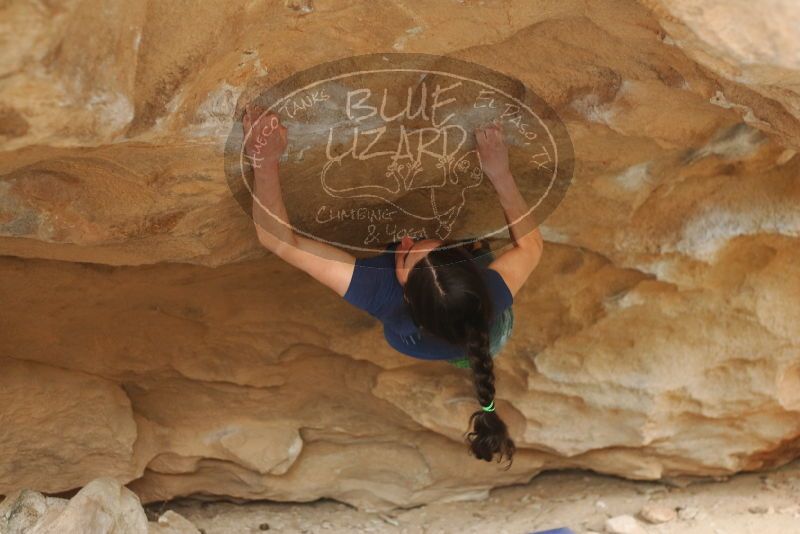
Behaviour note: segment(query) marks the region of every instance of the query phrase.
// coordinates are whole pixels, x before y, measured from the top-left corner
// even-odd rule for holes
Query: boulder
[[[20,490],[8,495],[0,504],[0,533],[9,534],[199,534],[199,530],[190,522],[177,513],[170,510],[160,515],[157,521],[148,522],[139,498],[113,478],[103,477],[91,481],[69,500],[46,496],[32,490]]]
[[[651,0],[592,3],[458,2],[418,4],[360,2],[343,11],[308,2],[125,2],[121,0],[68,0],[38,4],[11,2],[0,7],[0,25],[14,34],[0,58],[0,472],[0,493],[20,502],[14,521],[69,521],[78,514],[101,526],[122,517],[119,529],[148,528],[134,504],[188,495],[301,502],[329,497],[370,511],[486,496],[493,487],[527,482],[543,470],[580,468],[640,480],[689,480],[780,466],[800,455],[800,207],[799,7],[791,0],[760,3]],[[464,440],[470,414],[478,408],[468,370],[406,357],[384,344],[380,323],[260,247],[251,222],[233,198],[224,171],[224,147],[245,102],[259,91],[299,71],[340,57],[388,51],[447,55],[504,73],[551,105],[567,129],[575,152],[574,178],[562,202],[540,227],[546,242],[542,262],[515,298],[515,331],[495,363],[497,408],[518,448],[509,470],[470,458]],[[500,215],[496,196],[489,188],[471,199],[466,214],[480,223]],[[52,517],[44,499],[20,490],[56,493],[83,488],[89,491]],[[501,233],[491,244],[500,254],[510,243]],[[109,485],[109,478],[126,485],[136,496]]]

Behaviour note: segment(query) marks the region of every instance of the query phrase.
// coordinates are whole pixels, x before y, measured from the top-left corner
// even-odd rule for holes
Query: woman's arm
[[[490,264],[489,268],[497,271],[506,283],[512,295],[516,294],[538,264],[543,250],[543,240],[540,232],[531,217],[525,217],[528,207],[518,188],[510,171],[508,160],[508,150],[504,142],[502,130],[496,124],[488,127],[476,129],[476,137],[482,168],[493,184],[500,200],[515,246],[501,255]]]
[[[246,109],[243,121],[246,153],[254,171],[253,204],[253,218],[260,243],[286,262],[300,269],[335,291],[339,296],[344,296],[348,288],[354,271],[355,257],[337,248],[296,234],[288,224],[288,217],[283,200],[279,174],[279,159],[287,144],[287,130],[273,113],[256,117],[256,111]]]

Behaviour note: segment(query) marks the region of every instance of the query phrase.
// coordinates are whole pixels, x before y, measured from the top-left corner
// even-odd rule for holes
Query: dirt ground
[[[495,489],[488,500],[435,504],[381,514],[361,512],[348,505],[329,500],[321,500],[307,504],[286,504],[264,501],[242,504],[184,499],[161,505],[148,505],[149,516],[171,509],[187,518],[206,534],[273,532],[285,533],[352,532],[412,534],[462,533],[523,534],[567,526],[579,534],[591,532],[614,532],[640,534],[800,534],[800,459],[781,468],[765,472],[736,475],[725,481],[696,482],[684,487],[651,482],[636,482],[586,472],[568,471],[541,474],[528,484]],[[654,524],[642,518],[645,509],[667,521]],[[631,519],[606,520],[622,515],[634,516],[637,524],[631,525]]]

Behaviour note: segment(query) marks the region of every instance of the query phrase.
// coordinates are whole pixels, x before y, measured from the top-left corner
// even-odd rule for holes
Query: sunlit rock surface
[[[45,496],[38,492],[26,489],[12,492],[0,503],[0,530],[5,534],[82,534],[87,533],[120,534],[199,534],[199,530],[189,521],[173,511],[169,511],[161,515],[158,520],[149,522],[138,497],[112,477],[103,477],[91,481],[70,499]]]
[[[191,494],[307,501],[327,496],[365,508],[418,505],[430,501],[482,497],[491,487],[526,481],[543,470],[576,467],[638,479],[715,476],[779,465],[800,455],[800,140],[798,100],[800,7],[788,0],[757,4],[677,1],[607,2],[369,2],[207,3],[181,2],[129,3],[86,0],[36,4],[13,2],[1,7],[0,104],[0,405],[0,495],[24,488],[52,493],[77,488],[102,475],[123,479],[144,502]],[[554,107],[568,129],[575,149],[575,174],[567,196],[542,229],[547,242],[543,262],[515,299],[515,333],[496,363],[498,407],[519,449],[510,470],[470,458],[463,441],[469,415],[477,407],[468,371],[407,358],[384,345],[379,324],[306,275],[263,253],[247,218],[230,196],[222,166],[222,152],[242,95],[313,65],[345,56],[386,51],[441,53],[490,67],[520,80]]]

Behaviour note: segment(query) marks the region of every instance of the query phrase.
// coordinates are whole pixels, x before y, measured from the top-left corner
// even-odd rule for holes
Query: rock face
[[[305,501],[328,497],[369,509],[480,497],[494,486],[525,482],[545,469],[583,468],[635,479],[716,476],[780,465],[800,455],[800,64],[800,9],[791,0],[766,2],[739,12],[730,2],[649,1],[612,3],[500,1],[356,3],[343,10],[337,2],[150,2],[76,0],[36,5],[15,1],[0,8],[4,52],[0,57],[0,339],[0,495],[27,488],[49,493],[75,489],[106,475],[124,481],[145,502],[192,494]],[[547,101],[565,122],[575,148],[575,177],[566,198],[541,229],[547,242],[542,262],[515,300],[515,332],[495,365],[499,411],[519,449],[509,471],[470,458],[463,441],[469,415],[477,406],[468,371],[407,358],[384,345],[379,324],[318,283],[262,251],[248,219],[230,196],[222,169],[222,150],[242,94],[301,69],[347,55],[395,50],[451,55],[513,75]]]
[[[93,480],[83,488],[70,500],[44,496],[36,491],[24,490],[11,493],[0,504],[0,532],[8,534],[196,534],[200,531],[178,513],[170,511],[160,516],[157,522],[149,522],[137,496],[114,479],[106,477]]]

